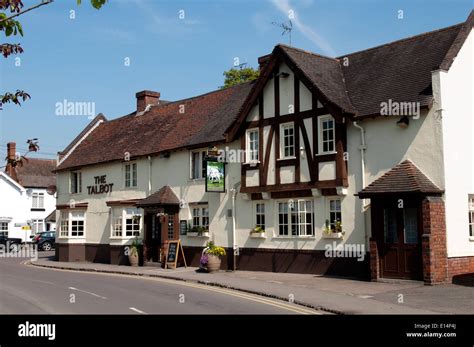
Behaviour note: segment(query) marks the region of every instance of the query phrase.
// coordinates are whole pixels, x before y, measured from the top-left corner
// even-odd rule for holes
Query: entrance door
[[[411,201],[406,199],[384,201],[381,211],[383,216],[380,220],[383,224],[378,228],[379,233],[378,242],[381,273],[382,277],[390,278],[413,279],[422,279],[421,228],[422,230],[421,217],[421,204],[417,201]]]
[[[147,261],[160,262],[161,237],[162,225],[161,226],[160,217],[155,214],[157,213],[150,213],[145,216],[146,231],[145,240],[146,253],[145,256]]]

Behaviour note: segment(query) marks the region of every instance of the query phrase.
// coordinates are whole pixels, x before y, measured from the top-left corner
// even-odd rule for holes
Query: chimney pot
[[[155,105],[159,104],[160,93],[158,92],[147,90],[146,90],[136,93],[137,105],[137,113],[142,112],[146,109],[147,105]]]

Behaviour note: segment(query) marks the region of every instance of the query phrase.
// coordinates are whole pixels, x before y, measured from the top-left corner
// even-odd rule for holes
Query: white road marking
[[[147,313],[137,309],[134,307],[129,307],[129,309],[140,314],[147,314]]]
[[[69,287],[69,289],[81,292],[87,294],[103,299],[107,299],[107,298],[94,293],[78,289],[73,287]]]

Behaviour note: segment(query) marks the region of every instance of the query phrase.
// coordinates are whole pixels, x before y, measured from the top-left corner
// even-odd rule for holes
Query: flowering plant
[[[206,266],[208,263],[208,256],[207,254],[203,254],[200,259],[200,263],[201,267],[206,267]]]
[[[215,246],[214,242],[213,241],[209,241],[207,244],[207,250],[204,252],[209,255],[222,256],[226,255],[225,249],[223,247]]]

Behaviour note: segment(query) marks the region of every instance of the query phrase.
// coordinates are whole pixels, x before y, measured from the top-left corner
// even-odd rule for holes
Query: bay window
[[[7,237],[8,237],[8,230],[9,222],[5,221],[0,221],[0,236]]]
[[[85,211],[81,210],[63,210],[60,212],[59,225],[59,237],[81,238],[85,237]]]
[[[111,238],[130,238],[139,236],[141,232],[142,228],[141,221],[142,223],[142,214],[140,210],[136,208],[113,208],[111,218]]]

